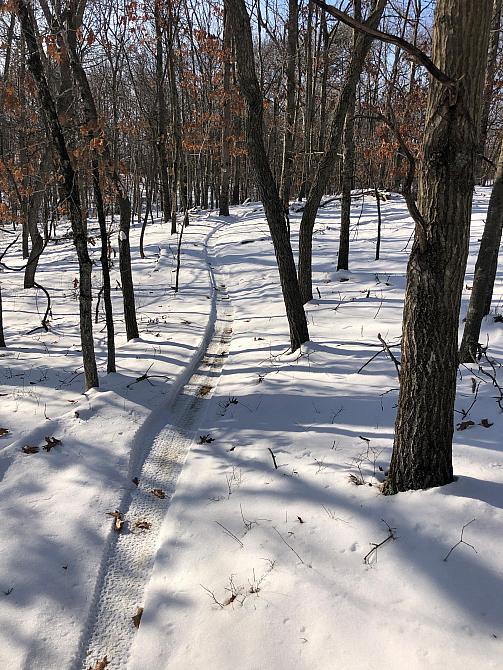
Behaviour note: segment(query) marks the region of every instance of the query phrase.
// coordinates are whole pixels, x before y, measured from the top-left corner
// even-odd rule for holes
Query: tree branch
[[[399,47],[409,54],[415,61],[421,65],[436,79],[443,84],[450,88],[454,86],[456,82],[436,66],[427,54],[414,45],[402,38],[379,30],[371,27],[367,23],[362,23],[345,13],[326,3],[322,0],[313,0],[314,3],[329,13],[330,15],[356,30],[365,33],[383,41]]]

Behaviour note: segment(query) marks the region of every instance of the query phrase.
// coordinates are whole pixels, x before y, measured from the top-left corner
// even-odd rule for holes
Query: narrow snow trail
[[[138,477],[138,486],[123,500],[120,511],[125,521],[122,531],[112,536],[101,568],[90,616],[81,639],[80,652],[75,665],[75,669],[94,667],[97,661],[107,655],[109,669],[125,667],[135,630],[132,619],[141,605],[145,588],[150,576],[158,545],[159,530],[176,488],[177,480],[207,407],[207,403],[218,381],[229,347],[232,331],[232,309],[223,279],[212,263],[211,238],[218,226],[208,235],[206,248],[208,269],[212,290],[212,309],[204,343],[194,367],[195,371],[175,398],[167,415],[163,413],[141,430],[136,441],[136,456],[132,460],[131,477]]]

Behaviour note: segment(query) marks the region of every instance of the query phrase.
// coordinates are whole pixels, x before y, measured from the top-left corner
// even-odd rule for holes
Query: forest
[[[503,320],[503,271],[499,263],[503,223],[503,0],[85,0],[0,0],[0,667],[18,670],[232,670],[324,670],[501,668],[503,656]]]

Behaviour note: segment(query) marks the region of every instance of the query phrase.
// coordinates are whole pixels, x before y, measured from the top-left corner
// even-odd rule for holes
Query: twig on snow
[[[380,520],[387,526],[388,532],[388,536],[384,540],[379,543],[371,543],[372,548],[365,556],[363,560],[364,564],[370,564],[372,557],[375,557],[377,563],[377,552],[379,548],[389,541],[397,539],[395,534],[396,528],[393,528],[383,519]]]
[[[241,547],[244,547],[244,545],[240,539],[218,521],[214,522],[221,527],[224,531],[227,534],[237,542],[239,543]]]
[[[269,453],[270,452],[274,465],[275,469],[278,469],[278,466],[276,460],[275,455],[271,448],[268,448]]]
[[[446,562],[451,554],[460,544],[464,544],[472,548],[476,554],[478,553],[474,546],[465,541],[463,537],[465,528],[477,520],[475,518],[463,525],[461,530],[460,539],[455,545],[453,545],[447,554],[442,561]]]
[[[272,527],[279,536],[285,545],[297,556],[301,563],[308,566],[308,567],[312,567],[310,565],[305,563],[305,562],[300,556],[294,548],[288,543],[277,529],[278,528]]]

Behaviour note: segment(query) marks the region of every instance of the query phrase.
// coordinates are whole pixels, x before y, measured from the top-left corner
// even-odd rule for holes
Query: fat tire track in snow
[[[213,390],[218,382],[228,350],[232,332],[232,309],[223,279],[213,265],[209,243],[212,236],[222,226],[216,226],[206,239],[206,258],[211,286],[212,310],[203,343],[191,366],[193,373],[178,393],[168,408],[156,412],[154,417],[144,425],[137,435],[131,461],[130,474],[139,478],[139,485],[124,496],[120,509],[126,522],[122,532],[112,534],[105,554],[88,620],[80,646],[79,654],[73,667],[77,670],[92,668],[106,655],[109,669],[125,668],[135,631],[132,618],[143,603],[144,592],[152,571],[158,546],[159,531],[175,490],[178,478]],[[134,524],[145,520],[152,525],[148,530],[137,529]],[[164,500],[151,493],[155,489],[161,489],[165,495]]]

